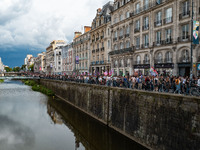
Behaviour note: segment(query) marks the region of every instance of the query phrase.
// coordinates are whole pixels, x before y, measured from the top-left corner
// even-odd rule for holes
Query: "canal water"
[[[0,85],[0,150],[141,150],[146,149],[138,144],[110,129],[76,109],[62,101],[57,98],[54,99],[46,96],[38,92],[31,91],[31,87],[25,85],[20,81],[6,81]]]

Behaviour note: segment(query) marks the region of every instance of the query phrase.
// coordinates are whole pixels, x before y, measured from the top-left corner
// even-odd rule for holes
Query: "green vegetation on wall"
[[[24,82],[26,83],[24,84],[31,86],[32,86],[32,90],[35,91],[41,92],[46,95],[50,96],[54,96],[55,94],[51,91],[53,90],[48,89],[45,87],[36,83],[36,82],[32,80],[28,80]]]
[[[5,81],[2,79],[0,79],[0,83],[3,83]]]

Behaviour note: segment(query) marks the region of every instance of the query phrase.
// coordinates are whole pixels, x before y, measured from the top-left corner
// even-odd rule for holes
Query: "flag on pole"
[[[158,75],[157,71],[152,67],[151,66],[150,71],[151,75],[154,76]]]
[[[193,44],[199,44],[199,21],[194,21],[193,24]]]

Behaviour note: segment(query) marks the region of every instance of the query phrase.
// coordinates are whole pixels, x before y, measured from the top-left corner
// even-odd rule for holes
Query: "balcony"
[[[162,26],[162,20],[158,20],[154,22],[154,26],[157,27]]]
[[[149,59],[147,60],[143,60],[143,64],[150,64],[150,60]]]
[[[154,63],[157,64],[163,63],[163,59],[161,58],[160,59],[156,59],[155,58]]]
[[[169,17],[164,19],[164,24],[168,24],[173,22],[173,17]]]
[[[144,48],[148,48],[149,47],[149,43],[144,43],[146,44],[142,44],[141,46],[142,50]]]
[[[153,46],[160,46],[162,42],[163,41],[159,40],[155,42],[153,42]]]
[[[117,41],[117,37],[116,37],[112,39],[114,40],[112,41]]]
[[[140,32],[140,28],[135,28],[134,31],[135,33]]]
[[[135,66],[136,65],[140,65],[141,64],[141,60],[137,60],[139,61],[134,61]]]
[[[165,58],[164,61],[164,63],[172,63],[173,62],[172,58]]]
[[[95,64],[94,60],[92,63],[91,61],[91,65],[95,65]]]
[[[104,47],[103,48],[102,46],[101,51],[104,51]]]
[[[96,41],[100,40],[98,39],[100,38],[96,38]]]
[[[190,63],[190,59],[188,55],[188,58],[187,56],[183,56],[179,58],[179,63]]]
[[[95,53],[95,50],[92,50],[92,53]]]
[[[131,47],[127,48],[118,50],[111,51],[109,54],[109,55],[122,54],[134,52],[134,51],[133,47]]]
[[[144,30],[148,30],[149,28],[149,24],[145,25],[141,28]]]
[[[180,42],[192,41],[191,40],[190,35],[188,35],[184,36],[178,37],[177,41]]]
[[[101,36],[101,39],[105,38],[103,37],[105,36]]]
[[[130,36],[129,32],[128,34],[125,34],[125,38],[126,38]]]
[[[99,48],[95,50],[97,51],[95,52],[99,52]]]
[[[123,35],[121,35],[120,37],[119,35],[119,40],[123,39]]]
[[[179,20],[189,17],[190,17],[190,11],[185,11],[180,14],[179,15]]]
[[[96,61],[96,65],[100,64],[100,61]]]

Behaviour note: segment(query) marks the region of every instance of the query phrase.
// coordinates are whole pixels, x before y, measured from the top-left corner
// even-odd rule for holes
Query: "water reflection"
[[[48,101],[48,112],[55,124],[56,122],[60,123],[64,123],[73,132],[76,139],[75,144],[76,144],[76,148],[77,150],[81,142],[82,145],[83,144],[86,150],[144,150],[145,148],[138,144],[123,136],[108,128],[102,124],[95,120],[89,117],[83,113],[74,108],[62,101],[58,99],[52,100],[52,99]]]

